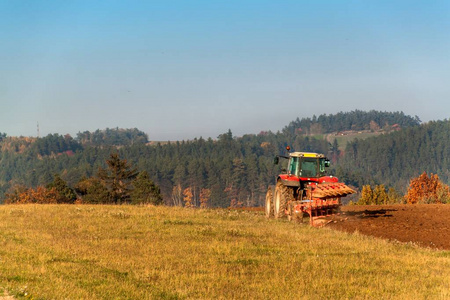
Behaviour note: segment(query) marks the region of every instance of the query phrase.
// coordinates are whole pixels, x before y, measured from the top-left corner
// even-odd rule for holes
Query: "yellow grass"
[[[200,210],[163,207],[38,205],[0,205],[0,296],[9,294],[18,298],[47,299],[322,299],[392,299],[450,299],[450,251],[438,251],[366,237],[359,234],[348,234],[280,221],[265,219],[262,213],[221,210]]]

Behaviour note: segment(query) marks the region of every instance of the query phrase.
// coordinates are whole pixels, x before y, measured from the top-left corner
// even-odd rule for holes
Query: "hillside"
[[[318,134],[337,133],[348,131],[377,131],[382,129],[388,132],[397,128],[405,128],[418,126],[421,122],[418,116],[413,117],[405,115],[403,112],[382,112],[373,110],[368,112],[357,110],[349,112],[340,112],[336,114],[323,114],[318,117],[307,118],[297,119],[291,122],[283,129],[283,133],[290,134],[295,134],[300,133],[310,135]]]
[[[321,230],[278,220],[268,220],[261,213],[221,209],[209,210],[196,210],[183,208],[143,206],[35,205],[0,205],[0,239],[1,247],[0,282],[0,295],[5,291],[18,298],[41,299],[273,299],[331,298],[336,299],[356,298],[435,299],[449,297],[450,258],[447,251],[438,251],[366,237],[358,233],[347,234],[325,228]]]
[[[424,172],[438,174],[442,181],[449,185],[450,181],[450,134],[450,120],[432,121],[417,127],[413,127],[389,134],[362,140],[357,139],[348,143],[344,154],[340,160],[338,166],[348,181],[359,186],[365,182],[380,183],[394,187],[401,191],[405,191],[410,178],[416,177]]]
[[[416,153],[426,132],[441,129],[428,124],[419,125],[419,119],[399,113],[354,111],[335,115],[326,115],[294,121],[280,132],[275,133],[268,131],[236,137],[229,131],[220,135],[216,140],[199,138],[189,141],[149,143],[146,134],[136,129],[110,129],[79,133],[76,138],[66,135],[53,134],[40,138],[22,138],[2,136],[0,143],[0,201],[7,192],[21,186],[34,187],[48,184],[57,173],[73,188],[83,178],[97,176],[99,167],[103,167],[110,154],[117,152],[121,158],[125,158],[140,171],[146,171],[152,180],[160,186],[166,204],[177,205],[182,202],[182,192],[187,189],[191,190],[194,205],[199,207],[202,190],[209,195],[208,206],[217,207],[262,205],[268,184],[272,183],[281,168],[272,164],[273,156],[284,152],[288,144],[293,149],[327,154],[333,160],[333,167],[330,172],[357,188],[370,183],[385,183],[387,187],[394,187],[403,192],[410,177],[425,171],[439,173],[447,183],[450,176],[443,174],[445,165],[435,160],[443,158],[445,151],[430,158],[432,151],[421,150],[420,156],[408,156],[407,153]],[[444,136],[438,141],[443,149],[450,144],[448,137]],[[413,160],[428,162],[427,169],[420,165],[416,168]],[[403,134],[409,134],[407,147],[402,146],[405,138]],[[327,124],[334,124],[340,131],[326,132],[334,128]],[[390,147],[396,139],[401,139],[395,148]],[[385,160],[389,157],[388,163],[380,164],[379,160]],[[403,172],[404,166],[409,164],[408,172]],[[443,126],[449,122],[441,121]]]

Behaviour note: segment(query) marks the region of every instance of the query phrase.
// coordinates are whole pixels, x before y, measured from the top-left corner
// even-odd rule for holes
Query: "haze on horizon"
[[[84,1],[0,1],[0,61],[0,131],[12,136],[36,136],[36,126],[39,121],[41,137],[50,133],[73,134],[82,131],[108,128],[137,128],[147,133],[150,140],[179,140],[199,137],[214,138],[230,129],[234,135],[281,129],[296,118],[356,110],[403,111],[406,115],[419,116],[422,121],[446,119],[450,110],[450,1],[226,1],[110,1],[106,2]]]

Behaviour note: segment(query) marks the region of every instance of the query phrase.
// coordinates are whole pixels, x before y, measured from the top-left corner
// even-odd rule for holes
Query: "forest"
[[[352,130],[356,131],[367,130],[374,130],[382,128],[388,131],[392,125],[397,125],[402,128],[416,126],[420,124],[420,120],[418,116],[412,117],[407,116],[402,112],[384,113],[374,110],[367,112],[359,110],[348,112],[342,112],[332,115],[328,115],[324,114],[310,118],[298,118],[283,129],[283,133],[287,133],[294,134],[299,131],[308,134],[317,134],[337,132]]]
[[[357,111],[293,120],[279,132],[262,131],[258,134],[249,134],[236,138],[230,130],[213,139],[200,137],[190,141],[162,142],[151,142],[145,133],[137,129],[123,129],[117,128],[78,133],[75,138],[69,135],[50,134],[42,138],[24,137],[10,137],[0,132],[0,201],[4,201],[6,194],[11,194],[19,187],[35,188],[41,186],[46,186],[59,176],[73,189],[88,178],[99,178],[102,169],[106,168],[108,159],[114,154],[125,160],[138,172],[145,172],[150,180],[159,186],[165,205],[183,205],[188,195],[189,205],[216,207],[245,206],[259,206],[263,204],[267,186],[273,183],[281,167],[273,165],[273,156],[284,153],[287,145],[296,151],[307,151],[323,153],[332,159],[332,166],[329,172],[360,191],[364,185],[382,185],[388,190],[393,190],[405,195],[410,179],[426,172],[437,174],[445,184],[449,183],[450,121],[434,121],[422,124],[419,118],[408,116],[401,112]],[[363,131],[377,132],[374,136],[362,139],[357,135],[344,146],[338,147],[339,131]],[[330,142],[323,134],[334,134],[335,138]]]

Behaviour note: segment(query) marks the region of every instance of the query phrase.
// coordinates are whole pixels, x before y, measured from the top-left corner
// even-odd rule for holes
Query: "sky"
[[[156,1],[50,1],[0,0],[0,131],[12,136],[36,136],[38,124],[40,136],[56,133],[75,136],[79,132],[110,128],[137,128],[148,134],[150,140],[160,141],[215,137],[230,130],[237,136],[269,130],[276,132],[296,119],[355,110],[403,111],[406,115],[417,116],[423,121],[449,119],[450,108],[450,1],[387,1],[381,0],[347,1],[303,0],[289,1],[213,1]]]

